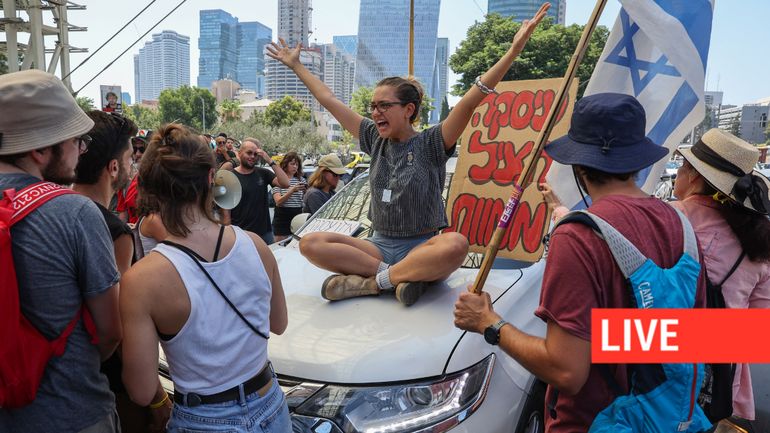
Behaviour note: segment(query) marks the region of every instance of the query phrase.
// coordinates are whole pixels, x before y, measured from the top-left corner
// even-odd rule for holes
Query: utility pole
[[[203,97],[199,93],[198,97],[200,98],[202,105],[202,125],[203,133],[207,132],[206,131],[205,109],[205,101]]]
[[[409,54],[408,77],[414,77],[414,0],[410,0],[410,10],[409,33]]]
[[[68,20],[68,10],[85,10],[85,6],[64,0],[30,0],[26,2],[20,2],[12,0],[0,1],[3,11],[0,21],[0,33],[4,33],[6,42],[0,42],[0,51],[4,51],[7,55],[9,72],[16,72],[20,70],[35,69],[46,71],[53,74],[59,69],[60,76],[65,77],[63,81],[66,87],[72,91],[69,75],[71,67],[70,58],[70,53],[85,53],[89,50],[69,46],[69,31],[87,31],[87,28],[73,25]],[[56,37],[54,48],[47,49],[45,42],[47,35]],[[29,34],[28,40],[26,44],[19,42],[20,34]],[[23,58],[22,65],[17,64],[20,53]],[[50,18],[54,25],[46,24],[45,18]],[[46,54],[51,54],[50,61],[46,65]],[[47,12],[51,12],[51,16],[47,16]]]

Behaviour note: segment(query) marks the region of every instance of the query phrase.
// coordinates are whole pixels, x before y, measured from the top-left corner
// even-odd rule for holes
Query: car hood
[[[458,296],[475,279],[477,269],[460,269],[438,286],[427,291],[414,306],[408,307],[402,305],[391,295],[355,298],[334,302],[325,301],[320,295],[321,284],[331,273],[309,263],[296,249],[289,247],[279,247],[272,249],[279,267],[289,313],[288,328],[281,336],[272,335],[269,344],[269,355],[278,374],[314,382],[356,384],[402,381],[442,375],[453,350],[464,333],[453,325],[453,307]],[[496,300],[523,275],[520,270],[491,271],[484,289]],[[532,306],[524,305],[520,316],[532,317]]]

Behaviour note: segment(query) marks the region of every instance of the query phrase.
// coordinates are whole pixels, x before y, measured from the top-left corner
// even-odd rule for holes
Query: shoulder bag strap
[[[198,267],[206,276],[210,282],[230,307],[251,330],[258,335],[266,340],[270,338],[260,331],[247,320],[243,315],[224,293],[205,269],[196,257],[201,257],[189,248],[171,241],[164,240],[160,242],[162,243],[178,249],[189,256],[194,261]]]
[[[719,284],[720,289],[723,284],[728,280],[737,269],[742,262],[746,254],[743,250],[740,255],[729,271],[723,279]]]

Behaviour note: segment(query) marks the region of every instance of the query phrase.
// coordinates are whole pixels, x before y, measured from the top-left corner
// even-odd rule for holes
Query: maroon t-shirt
[[[552,233],[542,288],[540,305],[534,314],[545,321],[552,321],[571,334],[587,341],[591,339],[591,308],[630,308],[630,292],[623,276],[615,262],[606,243],[588,227],[579,223],[569,223],[559,227]],[[611,195],[598,200],[588,209],[594,214],[606,220],[639,249],[641,253],[663,268],[673,267],[683,253],[683,233],[680,221],[673,208],[656,198],[635,198],[619,195]],[[588,431],[590,425],[598,413],[610,404],[615,397],[596,366],[592,364],[587,382],[576,395],[559,394],[556,406],[556,419],[551,418],[547,409],[545,413],[546,431],[552,433]],[[626,366],[610,365],[610,370],[627,393]],[[696,299],[696,307],[705,307],[705,284],[701,272]],[[546,404],[551,403],[554,389],[549,385],[546,395]]]

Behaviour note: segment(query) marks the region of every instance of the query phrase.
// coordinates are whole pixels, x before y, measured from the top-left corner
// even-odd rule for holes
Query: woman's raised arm
[[[304,67],[300,61],[301,43],[294,48],[288,46],[283,38],[279,38],[279,43],[272,42],[267,47],[267,55],[274,59],[279,61],[293,71],[297,76],[306,86],[323,107],[325,107],[356,140],[359,136],[359,128],[363,117],[336,98],[332,91],[317,77]]]
[[[545,16],[550,7],[550,3],[544,3],[532,19],[523,21],[520,28],[514,37],[510,48],[501,59],[479,78],[480,85],[473,85],[451,111],[442,124],[442,134],[446,148],[451,148],[463,132],[476,108],[486,95],[481,89],[482,85],[491,90],[497,85],[511,66],[513,62],[523,49],[535,29]]]

